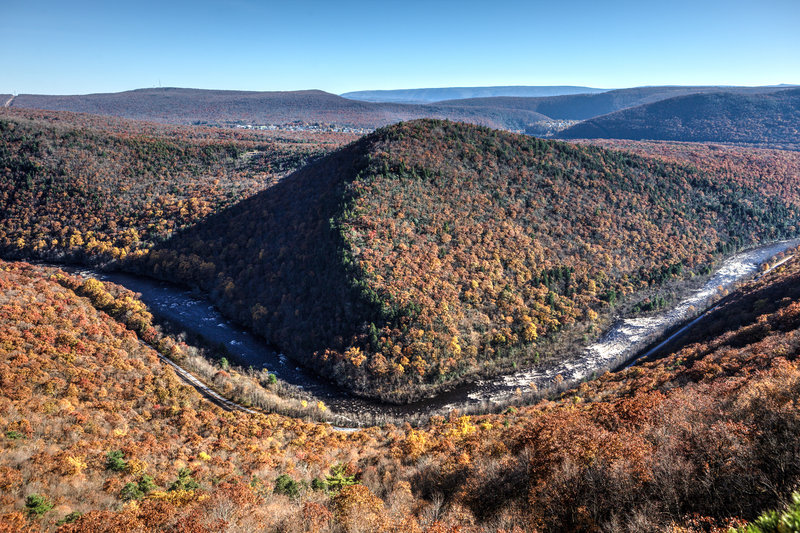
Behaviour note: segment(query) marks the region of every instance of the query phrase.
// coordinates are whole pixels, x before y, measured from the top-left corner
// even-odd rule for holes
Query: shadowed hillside
[[[797,233],[796,189],[764,187],[765,193],[734,176],[707,174],[692,168],[603,149],[535,139],[462,124],[425,120],[388,127],[304,168],[273,187],[182,232],[153,251],[137,268],[155,275],[196,285],[209,292],[222,309],[257,331],[297,360],[316,369],[357,393],[399,401],[421,396],[483,373],[493,373],[518,363],[531,364],[557,351],[552,343],[584,340],[598,334],[616,302],[706,268],[719,253],[747,244]]]

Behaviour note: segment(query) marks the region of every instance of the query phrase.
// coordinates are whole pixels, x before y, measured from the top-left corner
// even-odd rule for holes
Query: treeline
[[[794,197],[800,172],[800,152],[783,150],[714,144],[619,140],[613,139],[596,139],[581,142],[637,154],[692,166],[713,175],[745,184],[749,187],[758,188],[763,195],[782,198],[788,202]]]
[[[292,356],[358,393],[398,401],[421,397],[484,372],[489,373],[545,358],[543,339],[590,337],[600,331],[616,302],[646,288],[704,271],[718,255],[761,241],[795,235],[798,213],[796,190],[779,183],[775,175],[765,175],[757,185],[753,179],[615,151],[535,139],[463,124],[426,120],[385,128],[293,174],[279,184],[174,236],[136,264],[138,269],[175,281],[189,282],[210,293],[224,311],[249,326]]]

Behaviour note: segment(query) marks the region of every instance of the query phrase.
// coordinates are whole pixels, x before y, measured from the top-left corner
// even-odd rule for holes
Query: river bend
[[[401,419],[412,414],[430,414],[443,413],[455,408],[489,408],[493,404],[506,403],[531,391],[554,392],[632,362],[666,331],[691,319],[715,301],[721,289],[729,289],[735,284],[755,274],[763,263],[779,253],[800,245],[800,238],[765,245],[739,253],[725,260],[706,283],[672,308],[651,317],[619,319],[598,340],[581,351],[561,361],[461,386],[432,398],[406,405],[387,404],[353,396],[295,364],[292,360],[274,350],[261,339],[228,321],[210,301],[197,294],[172,284],[130,274],[102,272],[83,268],[68,268],[74,273],[116,283],[138,293],[154,315],[165,319],[211,343],[223,345],[237,363],[246,367],[266,368],[280,379],[313,394],[323,401],[335,412],[367,412]]]

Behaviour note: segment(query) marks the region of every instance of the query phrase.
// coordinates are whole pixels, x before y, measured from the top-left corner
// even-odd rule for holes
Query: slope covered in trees
[[[139,252],[166,238],[173,232],[270,185],[308,159],[330,150],[354,138],[343,134],[287,134],[240,132],[228,130],[166,126],[120,119],[66,113],[8,109],[0,111],[0,250],[7,257],[36,257],[108,260]]]
[[[515,429],[501,437],[512,458],[502,452],[492,459],[493,440],[482,433],[476,448],[460,448],[428,458],[419,478],[429,481],[431,494],[454,480],[435,476],[462,450],[476,460],[459,475],[462,496],[475,495],[470,508],[478,516],[500,518],[525,509],[528,527],[546,531],[666,530],[680,522],[688,530],[723,531],[738,518],[753,519],[761,509],[788,498],[800,475],[798,428],[800,413],[796,399],[800,382],[798,360],[800,325],[800,262],[795,260],[733,294],[711,320],[718,323],[711,334],[704,325],[697,329],[698,340],[660,360],[601,377],[566,394],[559,400],[521,409],[511,423]]]
[[[204,400],[193,388],[186,386],[144,341],[148,335],[138,335],[93,306],[47,270],[22,264],[0,263],[0,492],[0,532],[55,530],[58,521],[68,522],[61,531],[150,531],[174,528],[186,531],[229,531],[233,525],[247,531],[270,530],[307,531],[331,520],[326,491],[308,491],[301,503],[291,498],[301,488],[294,480],[279,491],[278,476],[304,481],[306,488],[315,476],[325,481],[331,466],[349,463],[353,447],[346,441],[361,442],[366,453],[371,436],[351,437],[322,424],[317,426],[281,416],[225,412]],[[127,314],[143,313],[143,304],[127,297],[117,299],[129,307]],[[313,512],[303,519],[304,506]]]
[[[562,131],[557,135],[561,138],[609,138],[741,143],[786,146],[797,148],[800,144],[800,89],[788,89],[769,94],[738,94],[726,92],[707,94],[698,94],[673,98],[620,111],[588,120]]]
[[[701,271],[721,252],[750,243],[797,234],[797,189],[766,175],[758,186],[738,177],[603,149],[529,138],[462,124],[425,120],[385,128],[298,171],[275,186],[174,236],[137,263],[141,271],[199,286],[210,294],[224,311],[256,330],[291,356],[358,393],[398,401],[426,395],[483,372],[493,373],[518,363],[529,364],[555,352],[554,343],[591,337],[601,330],[615,302],[675,278]]]
[[[770,194],[777,194],[788,200],[794,196],[793,189],[796,185],[796,178],[800,173],[800,152],[795,151],[701,143],[677,142],[654,142],[608,139],[594,139],[581,142],[651,157],[656,157],[665,161],[689,165],[717,175],[722,175],[766,192],[766,188],[772,188]]]
[[[81,532],[136,530],[221,532],[234,530],[418,532],[541,531],[723,531],[780,504],[800,482],[800,412],[796,400],[800,391],[800,262],[795,259],[732,295],[719,315],[724,322],[735,312],[736,319],[664,359],[603,376],[557,398],[495,415],[436,418],[420,428],[387,426],[348,433],[275,415],[227,413],[201,399],[194,389],[184,386],[137,334],[92,306],[93,300],[80,297],[53,270],[21,264],[0,264],[0,532],[42,531]],[[130,312],[143,312],[134,299],[125,298]]]

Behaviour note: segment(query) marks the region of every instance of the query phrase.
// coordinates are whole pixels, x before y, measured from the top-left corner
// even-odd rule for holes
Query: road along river
[[[545,394],[568,388],[602,373],[631,363],[643,355],[642,351],[654,342],[668,330],[692,319],[716,300],[720,292],[757,273],[759,266],[777,254],[800,245],[800,238],[763,245],[735,255],[725,260],[705,284],[671,309],[650,317],[620,319],[595,343],[557,363],[543,364],[534,368],[461,386],[432,398],[406,405],[394,405],[355,397],[302,368],[255,336],[230,322],[205,298],[175,285],[129,274],[104,272],[80,268],[68,268],[74,273],[116,283],[138,293],[154,315],[214,344],[223,345],[235,362],[245,367],[266,368],[280,379],[318,397],[334,412],[372,414],[377,422],[384,416],[397,420],[419,415],[443,414],[453,409],[488,410],[495,406],[522,399],[532,393]],[[673,337],[686,329],[682,328]]]

